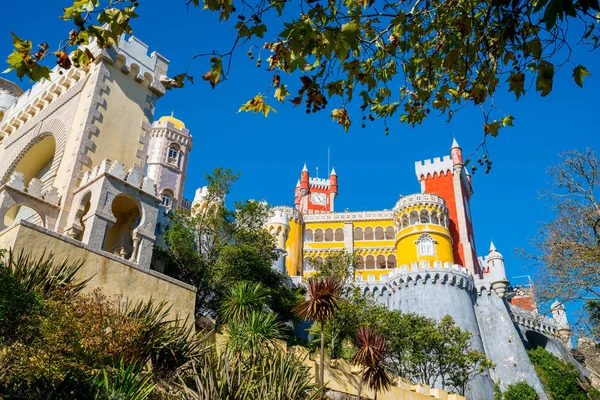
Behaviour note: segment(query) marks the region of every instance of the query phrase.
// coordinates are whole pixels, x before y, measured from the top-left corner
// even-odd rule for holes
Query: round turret
[[[0,121],[2,117],[5,110],[21,96],[23,92],[21,88],[16,84],[3,78],[0,78]]]
[[[509,282],[506,277],[504,260],[502,254],[498,252],[493,242],[491,242],[489,252],[485,259],[489,272],[491,287],[498,295],[499,297],[503,297]]]
[[[196,190],[195,194],[194,199],[191,206],[192,214],[195,214],[199,212],[203,212],[208,209],[210,199],[208,186],[204,186],[206,187],[201,187]],[[219,200],[224,201],[224,198]]]
[[[452,248],[452,240],[448,228],[449,218],[444,199],[437,195],[425,193],[420,193],[402,197],[393,209],[397,228],[396,243],[397,265],[425,261],[429,262],[454,263],[454,258]]]
[[[286,243],[290,230],[290,224],[288,215],[284,209],[279,207],[276,207],[271,210],[269,219],[265,222],[265,228],[276,238],[276,249],[279,254],[277,260],[274,261],[273,266],[274,269],[283,274],[287,272],[286,265]]]

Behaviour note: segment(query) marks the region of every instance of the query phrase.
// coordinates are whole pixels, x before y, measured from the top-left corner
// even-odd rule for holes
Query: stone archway
[[[141,208],[133,198],[122,194],[115,197],[111,205],[111,209],[116,221],[112,226],[107,229],[105,239],[104,250],[118,255],[127,259],[131,258],[134,252],[134,231],[139,225],[142,218]]]

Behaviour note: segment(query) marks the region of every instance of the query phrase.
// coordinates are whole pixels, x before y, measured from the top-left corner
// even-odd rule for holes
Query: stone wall
[[[195,294],[195,288],[154,271],[141,269],[135,264],[124,260],[114,255],[104,251],[93,251],[87,248],[80,242],[55,233],[42,227],[22,221],[0,233],[0,248],[11,248],[16,252],[24,251],[38,257],[45,251],[54,253],[58,262],[67,258],[72,261],[85,260],[81,273],[82,277],[91,279],[87,286],[85,291],[91,291],[97,288],[101,289],[102,293],[110,297],[121,296],[131,301],[136,301],[154,299],[159,302],[165,300],[171,307],[170,316],[194,321]]]

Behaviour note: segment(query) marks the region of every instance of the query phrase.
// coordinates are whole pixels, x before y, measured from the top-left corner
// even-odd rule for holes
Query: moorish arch
[[[6,144],[5,157],[0,163],[0,182],[5,183],[15,171],[24,173],[24,182],[26,186],[32,178],[39,178],[44,184],[44,189],[46,189],[51,185],[62,160],[66,142],[66,127],[60,120],[52,119],[43,122],[39,128],[36,127],[24,136]]]

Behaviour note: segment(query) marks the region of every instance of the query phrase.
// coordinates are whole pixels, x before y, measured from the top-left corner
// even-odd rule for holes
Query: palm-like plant
[[[256,354],[265,353],[277,347],[278,340],[282,338],[282,330],[285,326],[277,320],[277,315],[272,312],[265,313],[256,311],[252,311],[247,319],[229,322],[226,328],[226,331],[229,337],[229,348],[237,354],[244,354],[252,359]]]
[[[325,364],[324,357],[324,345],[325,333],[324,335],[325,324],[334,314],[341,295],[342,285],[332,277],[325,277],[321,278],[310,278],[307,280],[308,292],[308,299],[294,308],[295,313],[305,320],[312,320],[319,323],[321,332],[319,384],[324,385],[324,368]]]
[[[242,281],[235,284],[230,287],[222,302],[220,309],[220,314],[224,321],[239,321],[247,319],[253,311],[260,312],[267,311],[266,303],[268,296],[268,290],[263,287],[260,283]]]
[[[363,382],[366,380],[369,386],[375,393],[375,399],[379,391],[387,389],[392,383],[390,378],[382,364],[384,358],[386,353],[386,346],[384,338],[376,333],[371,327],[362,327],[358,329],[355,343],[359,350],[353,359],[353,363],[362,366],[364,370],[360,378],[358,390],[358,399],[360,400],[361,396]]]
[[[107,373],[106,369],[103,370],[103,377],[96,380],[97,392],[95,396],[96,400],[146,400],[151,394],[156,386],[152,382],[152,374],[143,372],[142,364],[134,363],[124,366],[122,359],[120,364],[113,373]]]

